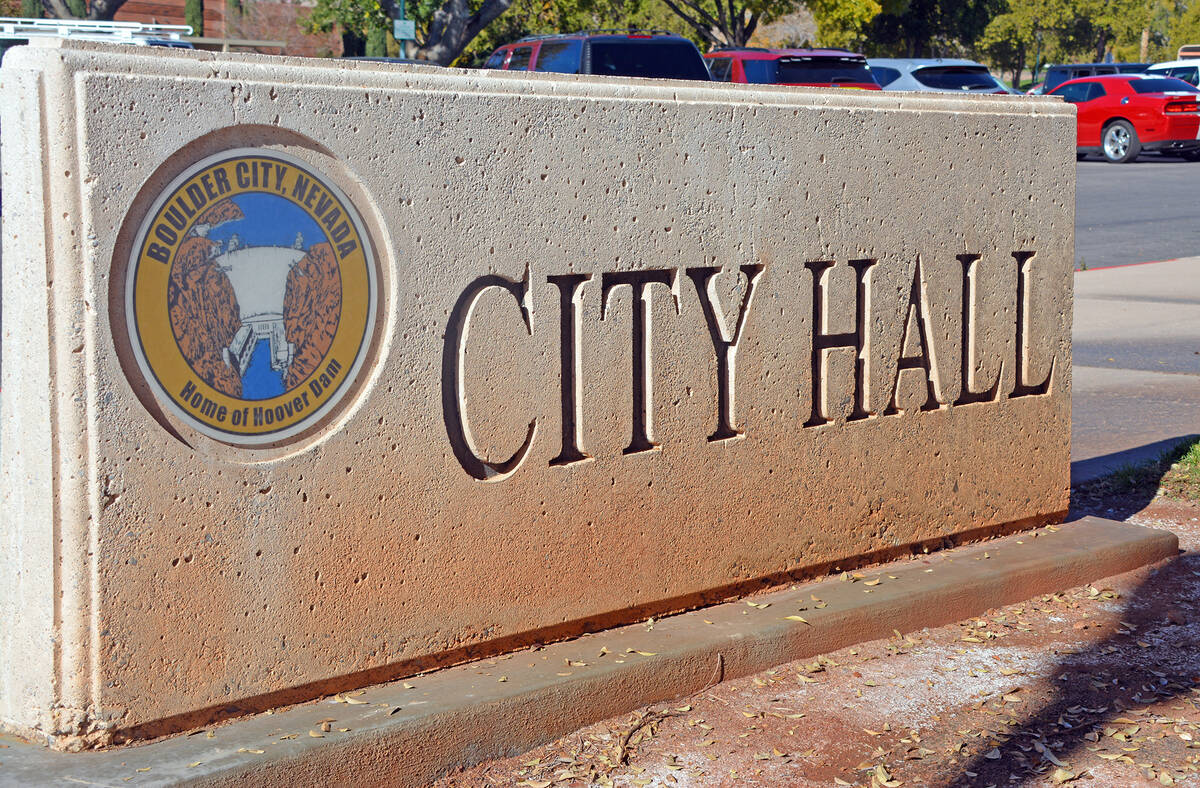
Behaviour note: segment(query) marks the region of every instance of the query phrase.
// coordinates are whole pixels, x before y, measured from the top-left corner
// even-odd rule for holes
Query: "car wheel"
[[[1113,121],[1103,132],[1102,149],[1105,159],[1112,163],[1127,163],[1136,159],[1142,149],[1135,130],[1131,124],[1123,120]]]
[[[1086,153],[1078,152],[1076,154],[1076,160],[1078,161],[1082,161],[1086,159],[1087,155]]]

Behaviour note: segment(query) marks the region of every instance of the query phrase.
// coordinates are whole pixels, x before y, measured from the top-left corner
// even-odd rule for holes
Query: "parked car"
[[[953,92],[986,93],[1002,94],[1010,92],[1001,82],[991,75],[986,66],[974,61],[957,59],[898,59],[872,58],[867,61],[873,75],[884,90],[895,91]]]
[[[344,56],[340,59],[346,60],[366,62],[414,65],[437,66],[439,64],[429,61],[398,57],[376,56]]]
[[[1135,75],[1109,75],[1076,79],[1064,83],[1048,94],[1059,97],[1077,106],[1077,157],[1082,158],[1091,153],[1100,153],[1108,162],[1123,163],[1134,161],[1141,151],[1159,151],[1177,154],[1190,161],[1200,161],[1200,89],[1176,78]]]
[[[880,90],[863,56],[843,50],[823,49],[771,49],[744,47],[715,49],[704,56],[713,80],[737,83],[772,84]]]
[[[1089,76],[1116,74],[1143,73],[1150,64],[1144,63],[1084,63],[1082,64],[1068,64],[1051,66],[1047,69],[1041,93],[1048,93],[1067,81]]]
[[[1180,79],[1194,86],[1200,86],[1200,58],[1190,58],[1182,60],[1178,60],[1154,64],[1147,69],[1145,73],[1152,76],[1169,77]]]
[[[69,19],[65,20],[6,17],[0,17],[0,60],[7,50],[15,46],[27,44],[30,39],[53,38],[64,38],[120,44],[188,49],[194,49],[193,44],[182,37],[192,35],[192,27],[185,25],[167,25]]]
[[[588,30],[575,33],[528,37],[498,48],[484,64],[484,68],[576,74],[710,81],[709,72],[699,51],[690,40],[666,31],[654,30]]]

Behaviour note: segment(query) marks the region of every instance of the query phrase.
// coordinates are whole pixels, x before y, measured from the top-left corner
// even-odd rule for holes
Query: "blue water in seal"
[[[272,370],[270,355],[270,341],[264,338],[258,340],[252,353],[251,361],[242,377],[242,398],[248,400],[259,400],[268,399],[285,393],[282,373]]]

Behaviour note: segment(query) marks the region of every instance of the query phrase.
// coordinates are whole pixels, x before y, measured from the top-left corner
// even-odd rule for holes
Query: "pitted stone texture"
[[[694,604],[740,584],[968,531],[1056,520],[1068,506],[1074,111],[1049,99],[872,94],[334,64],[270,57],[128,52],[75,44],[10,51],[3,67],[5,222],[3,435],[4,535],[19,548],[0,555],[4,626],[0,718],[26,734],[56,736],[61,747],[155,733],[418,670],[451,659]],[[125,271],[136,227],[166,183],[194,162],[223,149],[258,146],[283,151],[325,171],[357,207],[375,244],[383,293],[375,351],[352,404],[316,435],[279,449],[234,449],[200,435],[156,405],[131,356],[123,330]],[[566,364],[583,461],[554,465],[564,448],[562,287],[564,274],[590,274],[578,291],[578,365]],[[756,284],[734,360],[733,438],[721,440],[717,338],[733,339],[751,280]],[[533,434],[524,460],[487,481],[476,480],[456,452],[444,406],[466,418],[478,463],[502,464]],[[481,291],[464,332],[461,399],[443,373],[454,370],[456,303],[474,282],[491,274],[510,284]],[[646,441],[637,440],[635,296],[650,319]],[[975,255],[967,366],[976,392],[998,383],[988,402],[962,404],[964,255]],[[813,356],[814,336],[860,336],[863,381],[856,387],[857,349],[836,347]],[[651,271],[662,281],[638,290],[612,274]],[[822,272],[823,308],[814,326],[814,274]],[[722,306],[716,331],[705,318],[709,292]],[[825,393],[814,426],[814,369]],[[710,291],[701,268],[721,267]]]

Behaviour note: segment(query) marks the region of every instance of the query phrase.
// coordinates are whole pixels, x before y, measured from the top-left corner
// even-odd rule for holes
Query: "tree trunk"
[[[485,0],[477,11],[472,12],[468,0],[448,0],[433,14],[426,42],[417,50],[416,57],[445,66],[453,62],[471,41],[488,25],[510,7],[512,0]],[[391,19],[398,18],[398,9],[393,0],[381,0],[380,4]]]
[[[74,17],[68,4],[67,6],[66,0],[42,0],[42,6],[45,18],[58,19],[69,19]]]
[[[720,44],[734,44],[728,33],[729,28],[724,9],[719,2],[715,3],[720,19],[715,18],[701,7],[690,0],[663,0],[670,10],[692,28],[702,40],[706,42],[710,48]],[[725,37],[725,41],[718,41],[713,31],[721,31]]]
[[[105,21],[111,21],[120,7],[124,4],[125,0],[91,0],[87,18],[92,20]],[[43,0],[44,3],[56,2],[59,0]]]

